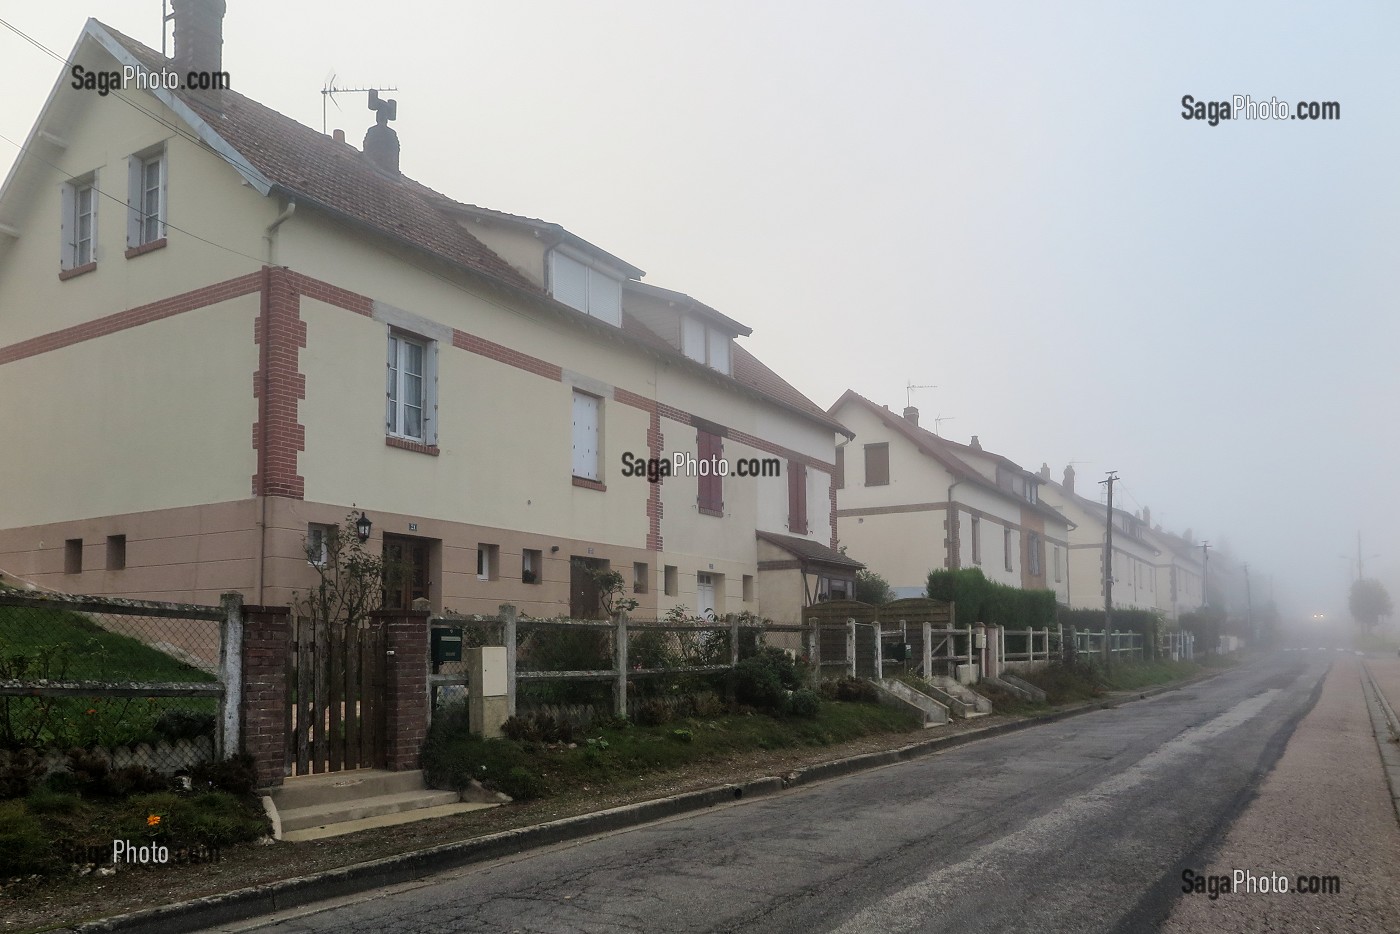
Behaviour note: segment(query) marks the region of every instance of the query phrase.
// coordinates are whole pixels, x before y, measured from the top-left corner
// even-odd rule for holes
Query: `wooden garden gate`
[[[363,768],[383,768],[386,763],[385,720],[386,625],[382,620],[367,620],[352,624],[295,617],[287,663],[287,774],[297,776]]]

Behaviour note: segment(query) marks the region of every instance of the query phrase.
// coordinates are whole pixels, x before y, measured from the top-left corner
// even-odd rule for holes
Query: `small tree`
[[[304,596],[293,592],[293,607],[297,613],[324,622],[358,622],[383,605],[386,577],[403,571],[387,565],[383,558],[370,553],[356,533],[356,516],[352,511],[339,526],[326,528],[321,542],[303,538],[307,559],[319,576],[319,583]]]
[[[856,575],[855,592],[855,599],[868,604],[877,605],[890,602],[894,599],[893,591],[887,580],[877,573],[869,570],[859,570]]]
[[[1384,586],[1377,579],[1360,579],[1353,583],[1349,597],[1349,609],[1353,618],[1366,629],[1373,629],[1378,625],[1380,617],[1388,617],[1394,612],[1391,598]]]
[[[620,572],[612,570],[604,570],[596,567],[585,565],[586,571],[598,587],[600,604],[605,614],[612,619],[618,612],[631,611],[640,605],[638,600],[625,596],[626,584],[624,577]]]

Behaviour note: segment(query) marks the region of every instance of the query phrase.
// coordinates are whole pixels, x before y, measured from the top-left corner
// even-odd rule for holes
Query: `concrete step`
[[[290,778],[269,793],[280,812],[341,802],[351,802],[384,795],[423,790],[425,786],[421,770],[403,771],[390,771],[378,769],[361,769]]]
[[[950,719],[948,707],[926,694],[897,679],[882,679],[873,682],[877,688],[900,703],[917,712],[924,727],[946,724]],[[882,696],[881,700],[891,706],[896,705],[888,701]]]
[[[460,795],[453,791],[434,791],[421,789],[373,796],[350,801],[342,801],[288,809],[278,806],[277,810],[283,835],[293,831],[394,814],[451,804],[460,803]]]
[[[398,825],[418,821],[444,817],[476,810],[498,807],[500,804],[460,802],[423,808],[386,815],[364,818],[286,832],[279,838],[286,842],[302,842]]]

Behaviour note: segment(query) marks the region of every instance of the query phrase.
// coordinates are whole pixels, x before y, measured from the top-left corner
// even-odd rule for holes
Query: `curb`
[[[972,742],[1019,731],[1194,685],[1224,673],[1215,672],[1186,681],[1083,704],[1039,717],[1033,717],[945,737],[936,738],[895,749],[828,761],[780,777],[772,776],[680,794],[469,839],[313,874],[73,925],[59,930],[79,934],[139,931],[143,934],[184,934],[217,925],[233,923],[379,887],[414,881],[445,871],[538,848],[650,823],[658,820],[915,759]]]
[[[1364,659],[1361,664],[1363,691],[1370,713],[1373,730],[1392,803],[1398,822],[1400,822],[1400,747],[1395,740],[1400,736],[1400,719],[1379,689]]]

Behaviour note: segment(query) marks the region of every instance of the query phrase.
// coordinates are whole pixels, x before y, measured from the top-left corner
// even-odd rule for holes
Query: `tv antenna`
[[[940,428],[943,421],[955,420],[957,417],[949,416],[943,416],[939,415],[933,419],[934,425],[934,434],[941,436]]]
[[[397,91],[398,87],[337,87],[335,83],[337,75],[333,72],[327,79],[325,85],[321,91],[323,98],[323,135],[327,134],[327,101],[334,103],[340,111],[339,103],[335,101],[335,95],[346,93],[359,93],[368,92],[375,95],[381,92]]]
[[[906,407],[912,407],[912,392],[915,390],[939,388],[935,385],[914,385],[911,380],[906,387]]]

